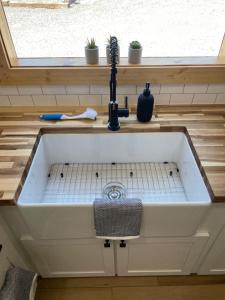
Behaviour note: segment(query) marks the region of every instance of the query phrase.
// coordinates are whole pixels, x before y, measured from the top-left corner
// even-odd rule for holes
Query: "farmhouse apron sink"
[[[90,237],[94,236],[93,213],[92,203],[96,197],[103,197],[104,188],[109,184],[119,188],[114,195],[120,197],[122,187],[126,197],[142,199],[144,208],[143,224],[141,232],[141,236],[188,236],[193,234],[204,216],[211,202],[210,197],[186,136],[183,132],[139,132],[135,133],[60,133],[42,134],[36,152],[18,201],[19,208],[34,237],[42,239],[53,238],[69,238]]]

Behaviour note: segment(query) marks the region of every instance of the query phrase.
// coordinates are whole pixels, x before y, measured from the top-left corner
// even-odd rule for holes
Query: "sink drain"
[[[103,190],[103,197],[112,200],[117,200],[126,198],[126,188],[120,183],[115,182],[111,182],[106,185]]]

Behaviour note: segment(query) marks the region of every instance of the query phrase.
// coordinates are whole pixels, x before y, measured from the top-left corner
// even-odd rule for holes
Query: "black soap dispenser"
[[[154,98],[150,90],[150,83],[146,83],[145,88],[142,94],[140,94],[138,98],[137,109],[137,117],[138,121],[143,122],[148,122],[151,120],[153,112],[154,102]]]

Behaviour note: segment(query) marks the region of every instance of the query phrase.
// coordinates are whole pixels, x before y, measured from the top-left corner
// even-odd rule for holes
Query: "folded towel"
[[[94,218],[96,234],[96,237],[102,238],[106,239],[112,237],[112,239],[127,239],[136,238],[140,235],[140,231],[141,225],[143,208],[142,205],[142,201],[139,199],[125,198],[127,199],[119,199],[112,200],[107,198],[105,199],[95,199],[94,204]]]
[[[21,269],[17,267],[13,267],[8,270],[6,275],[5,282],[0,293],[0,299],[3,300],[29,300],[30,291],[35,273],[25,270]]]

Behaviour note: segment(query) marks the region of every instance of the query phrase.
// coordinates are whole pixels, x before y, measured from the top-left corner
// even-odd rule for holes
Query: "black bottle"
[[[143,122],[148,122],[151,120],[153,112],[154,102],[154,98],[150,91],[150,83],[146,83],[145,89],[144,89],[143,93],[139,95],[138,99],[137,108],[137,117],[138,121]]]

